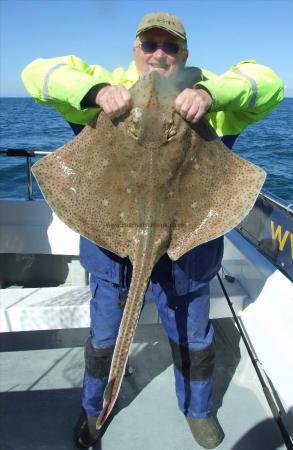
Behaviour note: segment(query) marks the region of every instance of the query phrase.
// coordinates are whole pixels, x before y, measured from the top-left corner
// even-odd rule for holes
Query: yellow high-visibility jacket
[[[280,78],[268,67],[257,64],[253,59],[239,63],[220,76],[203,69],[193,68],[198,75],[194,87],[202,87],[210,93],[213,99],[212,106],[206,117],[219,136],[239,134],[246,126],[261,119],[274,109],[283,98],[283,84]],[[139,77],[133,61],[127,70],[120,67],[111,72],[98,65],[88,65],[85,61],[75,56],[71,55],[62,57],[43,59],[38,59],[26,66],[22,73],[22,79],[28,92],[38,102],[52,106],[61,113],[67,121],[78,124],[86,124],[99,112],[100,108],[81,108],[81,103],[84,97],[93,86],[101,84],[122,85],[128,89],[137,81]]]

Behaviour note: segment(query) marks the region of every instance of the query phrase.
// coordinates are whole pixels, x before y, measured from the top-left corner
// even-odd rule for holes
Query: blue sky
[[[292,51],[293,33],[293,0],[184,0],[180,1],[164,0],[28,0],[0,0],[1,8],[1,45],[0,90],[1,96],[27,96],[26,92],[20,79],[20,73],[23,67],[35,58],[45,58],[72,54],[77,55],[91,64],[96,63],[111,69],[120,66],[127,67],[132,58],[132,45],[137,24],[143,15],[152,11],[167,11],[180,17],[187,31],[190,55],[187,64],[206,68],[217,73],[224,73],[232,64],[245,59],[254,59],[258,62],[272,67],[285,82],[287,96],[293,96],[293,55]]]

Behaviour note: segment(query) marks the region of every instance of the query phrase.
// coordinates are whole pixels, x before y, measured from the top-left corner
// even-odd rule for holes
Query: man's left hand
[[[212,98],[208,92],[202,89],[194,89],[186,88],[178,95],[175,101],[175,108],[178,113],[188,122],[195,123],[200,120],[203,116],[210,108],[212,104]]]

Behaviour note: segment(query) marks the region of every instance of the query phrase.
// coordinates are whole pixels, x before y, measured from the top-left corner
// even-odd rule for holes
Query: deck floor
[[[1,352],[0,385],[1,389],[0,434],[0,448],[4,450],[64,450],[75,449],[72,439],[72,429],[80,411],[80,402],[83,371],[83,350],[79,343],[78,335],[85,337],[87,330],[65,330],[61,332],[47,331],[47,332],[35,331],[33,338],[35,344],[40,343],[39,349],[31,349],[28,332],[23,350],[18,350],[9,345],[10,333],[4,336],[6,351]],[[115,410],[115,414],[102,438],[93,448],[103,450],[195,450],[201,448],[194,441],[184,417],[179,411],[175,394],[173,372],[169,345],[160,324],[139,324],[131,353],[131,364],[135,373],[124,379],[121,393]],[[213,319],[216,335],[217,357],[215,373],[214,399],[218,417],[226,436],[218,450],[286,450],[282,437],[270,411],[260,385],[242,342],[231,318]],[[75,343],[71,338],[74,334]]]

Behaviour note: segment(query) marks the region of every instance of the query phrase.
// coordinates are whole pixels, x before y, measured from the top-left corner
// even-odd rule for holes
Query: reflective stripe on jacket
[[[219,136],[239,134],[246,126],[261,119],[275,108],[283,98],[283,83],[273,70],[250,60],[241,62],[231,68],[221,76],[216,75],[204,69],[192,68],[186,69],[197,74],[198,79],[193,86],[206,89],[212,95],[213,103],[210,112],[205,115]],[[67,121],[78,124],[87,124],[97,113],[101,109],[97,108],[81,109],[81,101],[92,87],[101,84],[122,85],[128,89],[139,79],[138,74],[133,61],[127,70],[120,67],[111,72],[98,65],[89,65],[80,58],[71,55],[69,56],[46,59],[38,59],[29,64],[22,72],[22,79],[28,92],[39,102],[52,106],[59,111]]]

